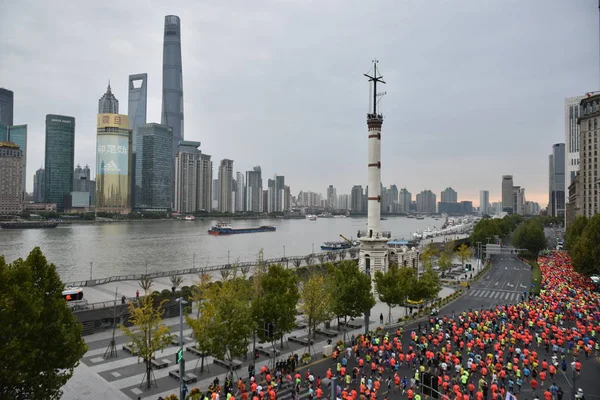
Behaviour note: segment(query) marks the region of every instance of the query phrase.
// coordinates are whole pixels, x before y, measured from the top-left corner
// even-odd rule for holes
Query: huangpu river
[[[366,230],[367,217],[349,218],[325,218],[312,221],[305,219],[281,219],[233,220],[233,228],[273,225],[277,228],[276,232],[231,235],[227,236],[211,236],[207,232],[218,220],[202,220],[190,221],[168,220],[63,225],[54,229],[0,230],[0,253],[9,262],[21,257],[25,258],[34,247],[40,247],[49,262],[54,263],[63,281],[84,280],[90,278],[90,268],[94,279],[117,275],[161,271],[255,260],[261,248],[265,259],[288,256],[301,256],[320,251],[320,245],[326,241],[340,241],[340,233],[348,238],[356,238],[358,230]],[[392,238],[409,239],[412,233],[429,228],[440,228],[445,219],[426,218],[422,220],[391,216],[381,222],[382,230],[392,232]]]

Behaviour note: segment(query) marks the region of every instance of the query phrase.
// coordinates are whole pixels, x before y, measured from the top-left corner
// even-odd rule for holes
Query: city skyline
[[[259,164],[264,172],[283,174],[296,194],[302,189],[324,193],[330,183],[341,193],[349,194],[353,185],[367,186],[366,172],[358,166],[367,159],[362,131],[368,100],[357,77],[368,71],[369,60],[356,64],[367,48],[384,63],[382,73],[392,81],[381,104],[386,120],[386,136],[381,158],[387,163],[381,174],[383,184],[409,188],[413,194],[430,187],[436,195],[449,184],[459,193],[459,199],[477,202],[480,188],[490,189],[490,203],[500,199],[499,178],[510,173],[527,191],[527,199],[547,204],[547,147],[564,139],[564,100],[598,88],[597,35],[587,35],[597,27],[596,4],[590,0],[544,7],[544,2],[510,3],[499,9],[493,3],[473,2],[432,4],[379,2],[387,13],[362,25],[368,4],[349,10],[336,1],[316,9],[305,4],[288,3],[209,7],[192,3],[178,7],[156,3],[141,10],[134,1],[115,19],[111,0],[88,7],[74,5],[70,10],[71,18],[90,28],[86,39],[70,35],[70,29],[49,17],[49,5],[25,6],[11,3],[5,15],[29,15],[24,23],[1,32],[0,43],[7,60],[0,67],[1,85],[14,92],[14,123],[29,125],[27,192],[32,191],[34,173],[43,163],[44,116],[49,113],[73,116],[77,121],[75,163],[95,165],[95,105],[108,80],[117,99],[127,100],[129,74],[148,73],[148,121],[159,121],[161,113],[164,18],[168,15],[180,15],[184,71],[186,140],[201,141],[201,151],[214,155],[212,160],[234,159],[236,171],[244,172]],[[382,40],[371,45],[365,33],[377,24]],[[421,21],[426,18],[446,34],[428,33]],[[334,31],[324,22],[336,14],[340,25]],[[24,77],[40,75],[44,65],[44,78],[34,85]],[[66,52],[51,44],[64,39]],[[350,155],[361,162],[343,164]],[[562,59],[577,59],[577,63],[560,64]],[[45,37],[47,28],[55,31],[55,37]],[[511,19],[511,29],[505,30],[505,19]],[[408,60],[393,48],[412,55]],[[301,28],[307,24],[316,28],[307,32]],[[273,84],[265,86],[266,75]],[[459,177],[468,171],[468,180]],[[363,108],[356,99],[364,98]],[[526,16],[536,13],[535,21]]]

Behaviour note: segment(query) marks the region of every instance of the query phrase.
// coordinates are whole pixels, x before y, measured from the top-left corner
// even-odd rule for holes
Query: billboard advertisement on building
[[[102,210],[116,209],[125,210],[130,207],[130,135],[128,130],[127,133],[121,134],[115,132],[111,133],[108,132],[97,135],[97,165],[96,194],[96,205],[97,209]]]
[[[129,129],[129,120],[128,115],[114,114],[97,114],[97,128],[114,128]]]
[[[97,140],[97,166],[100,173],[107,175],[118,175],[123,174],[127,175],[129,172],[129,138],[121,135],[98,135]]]

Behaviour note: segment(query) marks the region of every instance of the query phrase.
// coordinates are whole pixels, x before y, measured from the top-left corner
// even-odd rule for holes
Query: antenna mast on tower
[[[372,114],[377,116],[377,98],[386,93],[380,94],[377,93],[377,83],[379,82],[383,84],[387,83],[383,80],[383,76],[378,76],[377,65],[379,60],[375,59],[373,61],[373,77],[367,74],[363,74],[370,79],[368,80],[373,82],[373,110]]]

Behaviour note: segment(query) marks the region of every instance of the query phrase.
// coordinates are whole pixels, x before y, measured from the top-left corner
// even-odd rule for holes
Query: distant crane
[[[351,241],[341,234],[339,236],[343,239],[352,247],[354,247],[355,246],[354,242]]]

